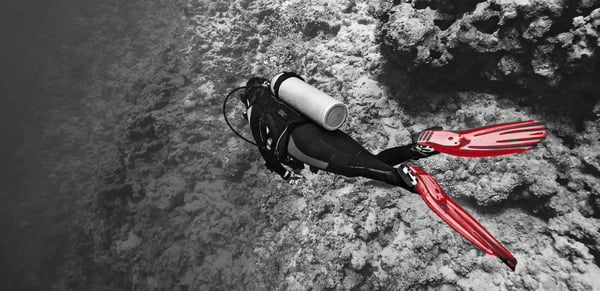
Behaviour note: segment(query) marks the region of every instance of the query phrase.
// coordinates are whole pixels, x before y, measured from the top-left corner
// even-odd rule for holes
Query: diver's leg
[[[328,131],[328,136],[327,141],[342,152],[353,154],[364,152],[368,153],[368,151],[359,143],[354,139],[347,134],[340,130],[334,131]]]
[[[384,150],[376,155],[374,156],[381,161],[391,165],[396,165],[401,163],[410,159],[414,159],[414,152],[411,150],[412,146],[411,144],[407,145],[401,146],[391,148]]]
[[[307,147],[303,147],[303,150],[300,150],[296,144],[293,135],[291,135],[288,142],[288,153],[298,160],[311,166],[311,167],[315,167],[319,169],[326,169],[329,164],[329,162],[323,153],[328,151],[332,151],[334,149],[325,149],[319,150],[316,155],[314,150],[307,149]],[[323,146],[329,146],[328,144]],[[304,152],[310,153],[308,154]]]
[[[354,155],[342,152],[338,152],[333,155],[329,164],[326,170],[335,173],[341,174],[350,177],[360,176],[385,182],[390,184],[407,188],[396,172],[396,169],[388,164],[379,160],[372,155],[364,152]]]
[[[297,159],[310,165],[335,173],[350,177],[360,176],[382,181],[407,188],[407,187],[391,165],[381,161],[371,154],[353,139],[346,134],[340,131],[331,132],[321,128],[316,125],[310,123],[298,127],[292,131],[288,145],[288,152]]]
[[[436,151],[431,147],[419,145],[420,144],[410,144],[408,145],[400,146],[387,149],[375,155],[379,160],[392,165],[397,165],[404,162],[408,160],[416,160],[440,153]]]

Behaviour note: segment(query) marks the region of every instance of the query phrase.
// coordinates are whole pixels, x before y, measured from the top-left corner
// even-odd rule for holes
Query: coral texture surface
[[[28,162],[43,161],[59,199],[28,200],[39,208],[61,209],[61,213],[39,216],[38,221],[69,222],[62,233],[70,239],[19,246],[19,240],[45,225],[20,224],[9,229],[4,249],[13,248],[21,252],[3,254],[2,259],[17,260],[18,255],[37,249],[48,262],[38,269],[30,269],[39,258],[32,255],[19,265],[25,279],[6,285],[32,289],[48,286],[55,290],[568,290],[600,290],[600,150],[599,51],[600,1],[487,0],[341,1],[260,0],[256,1],[152,0],[97,4],[73,12],[67,35],[45,68],[46,91],[60,97],[67,86],[80,101],[74,106],[62,101],[43,117],[51,126],[42,126],[46,147],[25,149],[22,153],[43,152]],[[450,228],[427,207],[419,195],[380,182],[304,170],[299,183],[288,183],[266,169],[257,149],[231,133],[222,116],[222,102],[228,92],[254,75],[270,77],[283,70],[296,71],[314,86],[348,105],[348,119],[341,129],[373,152],[411,142],[411,136],[435,125],[454,131],[498,123],[540,119],[550,128],[547,138],[534,150],[506,156],[469,158],[441,154],[417,161],[439,182],[447,194],[491,232],[519,261],[514,273],[495,257],[485,254]],[[250,138],[240,103],[232,97],[226,115],[236,130]],[[40,278],[44,268],[53,269],[52,278]],[[25,212],[24,202],[19,199],[15,213]]]

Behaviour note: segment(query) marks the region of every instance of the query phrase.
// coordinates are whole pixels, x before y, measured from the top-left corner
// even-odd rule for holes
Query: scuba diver
[[[246,141],[257,146],[268,170],[275,172],[285,180],[299,179],[294,175],[308,165],[313,174],[321,170],[350,177],[359,176],[381,181],[420,194],[428,206],[455,230],[487,253],[498,257],[514,271],[517,261],[491,234],[464,210],[447,196],[437,182],[413,161],[443,152],[454,155],[475,157],[508,154],[527,150],[536,146],[546,134],[545,125],[535,120],[494,125],[459,132],[445,131],[440,128],[428,129],[413,137],[413,143],[387,149],[377,154],[372,154],[351,137],[339,129],[346,119],[346,107],[328,95],[308,84],[297,73],[285,72],[274,76],[271,81],[261,77],[250,78],[245,86],[234,89],[227,97],[223,105],[223,112],[227,123],[233,131]],[[254,141],[248,140],[234,130],[226,117],[226,102],[234,91],[245,89],[240,99],[246,110],[242,115],[248,120]]]
[[[410,189],[411,185],[407,185],[403,180],[397,168],[392,167],[410,159],[417,159],[437,153],[430,146],[410,145],[397,147],[385,150],[377,155],[373,155],[352,138],[340,130],[328,131],[277,98],[272,94],[269,88],[261,85],[269,84],[267,79],[257,77],[249,80],[247,84],[250,88],[240,97],[247,109],[246,117],[249,122],[252,134],[268,169],[277,173],[285,180],[293,178],[293,172],[284,168],[282,164],[288,166],[296,172],[304,168],[304,164],[308,164],[315,174],[319,169],[349,177],[360,176],[382,181],[394,185]]]

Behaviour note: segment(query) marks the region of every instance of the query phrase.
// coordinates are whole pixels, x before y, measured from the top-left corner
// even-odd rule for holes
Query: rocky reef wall
[[[78,52],[73,62],[60,63],[49,82],[60,80],[56,95],[75,81],[81,101],[53,115],[44,131],[52,158],[45,160],[53,181],[63,182],[53,194],[70,192],[62,212],[70,215],[50,215],[54,224],[70,219],[68,245],[50,257],[57,278],[51,287],[56,290],[481,290],[599,290],[600,230],[600,132],[595,82],[598,76],[594,28],[597,34],[596,2],[524,1],[298,1],[155,1],[100,3],[81,12],[71,23],[79,42],[67,42],[67,52]],[[222,117],[222,101],[227,93],[254,75],[270,76],[282,70],[293,70],[304,76],[307,82],[349,105],[349,117],[342,129],[374,153],[389,147],[410,143],[412,135],[435,125],[454,130],[534,118],[544,121],[551,132],[536,149],[519,154],[484,158],[463,158],[440,154],[420,161],[453,199],[464,207],[520,260],[515,273],[456,234],[427,207],[418,195],[379,182],[305,170],[299,183],[289,184],[265,169],[258,150],[232,134]],[[226,114],[236,129],[249,137],[241,106],[232,98]],[[16,244],[30,237],[27,224],[10,239]],[[22,281],[37,277],[44,269],[27,272]],[[87,37],[97,26],[104,23],[104,30]],[[4,251],[2,260],[15,261],[15,257]],[[566,95],[574,99],[556,108]],[[44,245],[41,239],[25,251]],[[18,270],[34,264],[34,258]]]
[[[456,290],[495,288],[513,290],[600,288],[594,278],[599,275],[598,198],[598,128],[589,97],[582,92],[596,92],[590,76],[578,94],[588,107],[575,106],[557,115],[545,103],[555,101],[557,88],[575,86],[569,80],[586,70],[574,59],[545,66],[538,61],[559,62],[536,54],[553,35],[572,33],[565,15],[548,2],[513,4],[478,2],[380,2],[377,6],[367,1],[231,1],[190,1],[182,6],[181,34],[172,50],[166,51],[156,69],[156,78],[141,82],[132,93],[135,110],[121,128],[118,159],[103,172],[103,186],[96,191],[92,211],[82,222],[82,242],[89,251],[85,258],[106,274],[112,274],[111,286],[132,289],[193,289],[370,290],[434,288]],[[301,73],[309,83],[349,105],[349,120],[342,129],[374,152],[410,141],[410,135],[437,124],[453,130],[534,118],[545,121],[552,132],[538,149],[517,155],[472,159],[442,155],[419,162],[439,180],[448,194],[459,202],[513,252],[520,262],[515,273],[510,272],[495,258],[481,253],[445,225],[416,195],[365,179],[303,172],[302,184],[289,185],[267,171],[256,150],[229,132],[221,117],[221,102],[226,93],[254,75],[268,76],[285,69]],[[235,128],[248,135],[240,116],[242,110],[232,103],[228,114]],[[552,46],[568,53],[554,36]],[[546,21],[559,24],[545,32]],[[86,278],[88,271],[73,277]],[[504,42],[511,34],[515,41]]]
[[[88,241],[79,245],[82,234],[78,226],[92,210],[89,206],[94,199],[95,188],[106,182],[96,178],[118,158],[116,139],[119,126],[132,111],[131,100],[138,80],[150,77],[163,52],[168,49],[175,35],[174,30],[178,23],[179,7],[172,1],[79,1],[67,0],[47,1],[26,0],[22,1],[3,1],[0,5],[0,18],[3,43],[0,49],[0,75],[2,82],[0,89],[0,172],[0,262],[0,290],[92,290],[108,284],[98,278],[106,278],[105,273],[94,261],[86,261]],[[77,284],[63,285],[73,273],[88,271],[97,277],[77,276],[77,282],[85,282],[85,288]],[[113,275],[109,280],[118,281]]]
[[[378,31],[382,46],[382,52],[391,63],[392,72],[399,67],[409,76],[411,87],[458,90],[490,90],[494,92],[512,92],[520,95],[516,98],[529,105],[541,106],[552,112],[568,113],[579,122],[579,130],[583,125],[583,121],[592,119],[598,112],[597,102],[600,90],[597,80],[599,67],[598,36],[600,29],[600,1],[512,1],[508,0],[468,1],[417,0],[413,1],[381,1],[374,13],[379,19]]]

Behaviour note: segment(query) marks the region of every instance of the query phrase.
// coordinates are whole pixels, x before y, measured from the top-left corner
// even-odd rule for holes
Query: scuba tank
[[[347,107],[342,103],[334,99],[328,95],[305,82],[301,77],[294,73],[290,72],[284,72],[274,76],[269,84],[253,85],[248,85],[236,88],[228,93],[223,102],[222,110],[225,121],[231,130],[238,136],[245,141],[253,145],[258,146],[256,143],[243,136],[233,128],[227,117],[227,103],[230,97],[236,92],[244,89],[269,87],[274,96],[298,111],[324,128],[331,131],[338,129],[344,122],[347,116]]]
[[[301,77],[294,73],[290,72],[284,72],[278,74],[273,77],[270,83],[272,93],[279,98],[324,128],[331,131],[338,129],[344,122],[347,116],[347,107],[342,103],[314,87],[306,83]]]

